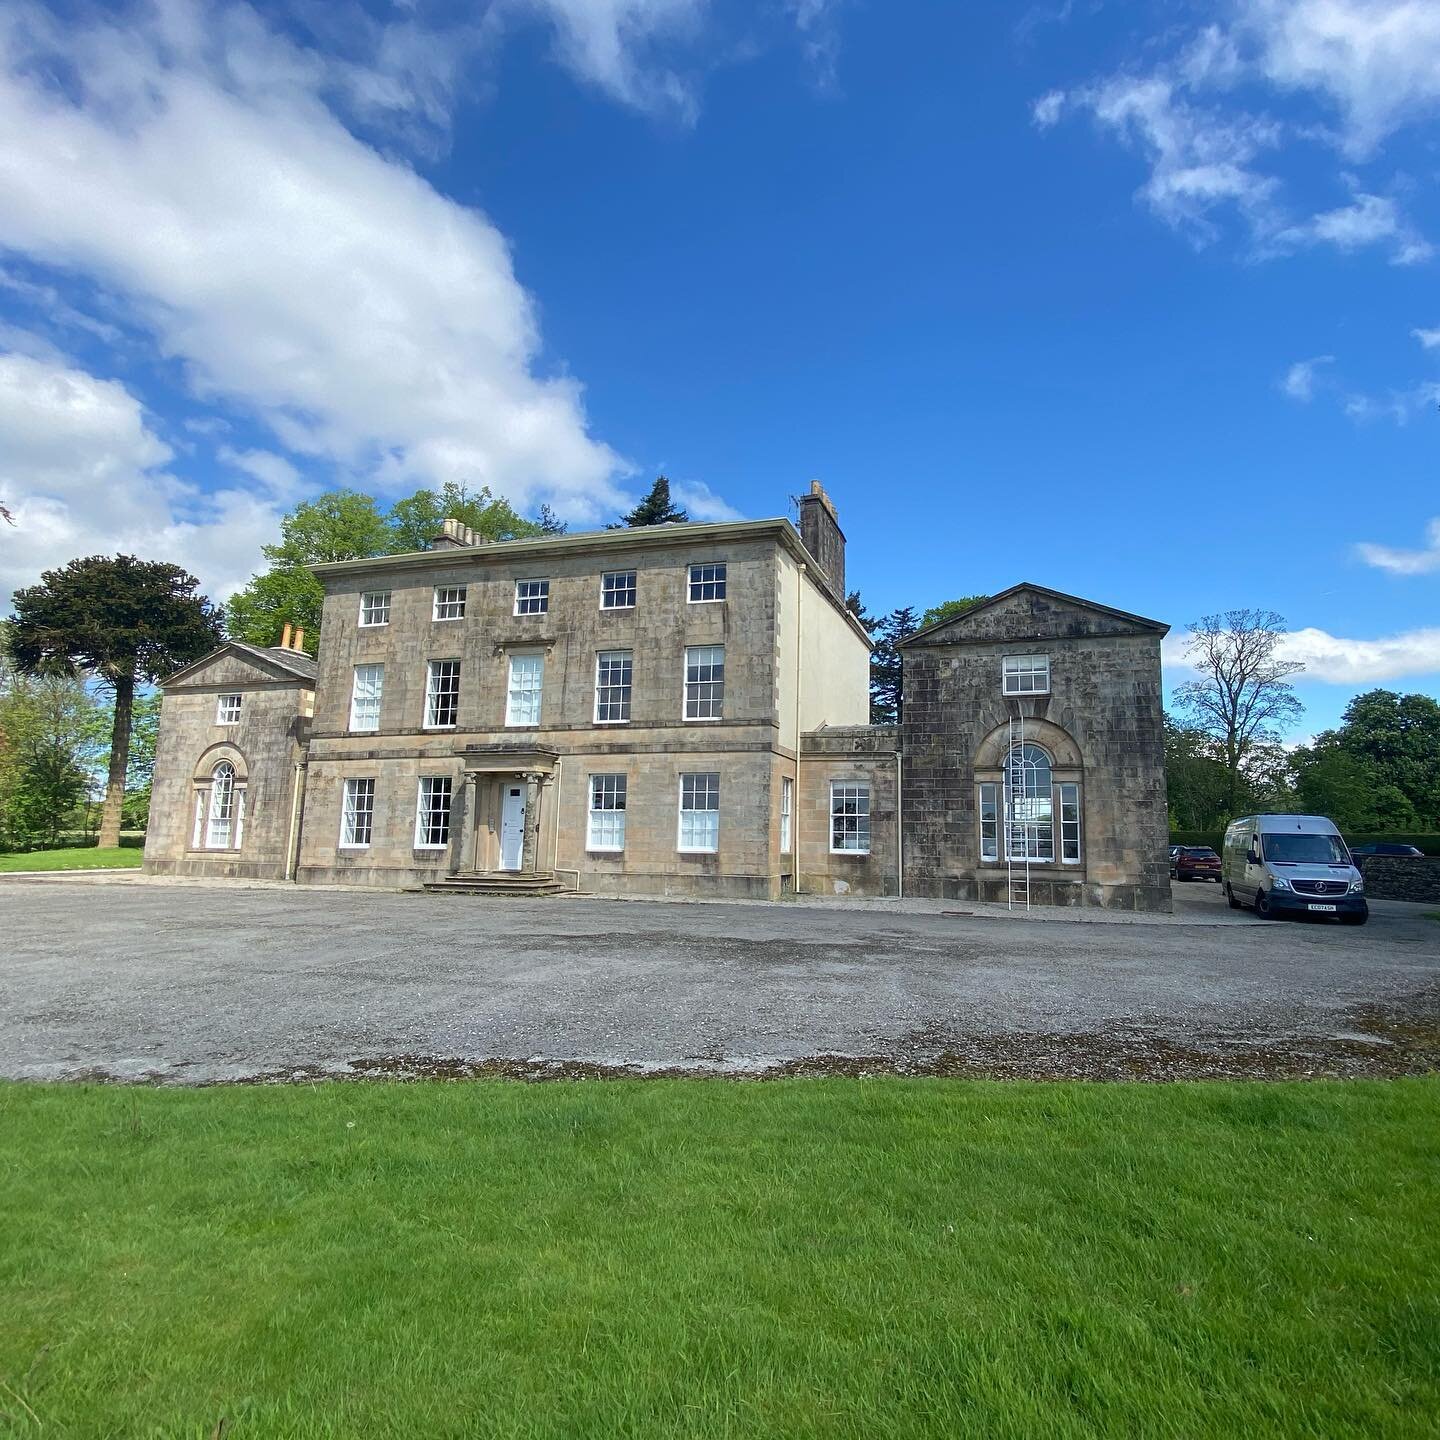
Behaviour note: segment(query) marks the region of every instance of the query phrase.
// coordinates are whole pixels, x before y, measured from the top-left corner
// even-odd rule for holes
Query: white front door
[[[519,871],[522,867],[526,803],[524,786],[506,783],[503,788],[503,796],[500,843],[500,869],[510,871]]]

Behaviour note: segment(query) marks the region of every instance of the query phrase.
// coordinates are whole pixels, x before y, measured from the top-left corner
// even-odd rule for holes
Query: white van
[[[1348,924],[1364,924],[1369,916],[1363,881],[1334,822],[1323,816],[1265,814],[1234,820],[1225,833],[1222,861],[1222,887],[1232,909],[1249,903],[1260,917],[1270,919],[1285,911],[1333,915]]]

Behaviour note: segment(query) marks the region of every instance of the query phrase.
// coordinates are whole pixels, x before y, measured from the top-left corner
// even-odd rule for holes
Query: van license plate
[[[1335,913],[1337,909],[1336,905],[1332,904],[1316,904],[1312,903],[1307,905],[1307,911],[1320,912]]]

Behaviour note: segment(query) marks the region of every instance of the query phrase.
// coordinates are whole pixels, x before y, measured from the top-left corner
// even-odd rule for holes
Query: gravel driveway
[[[1231,914],[1211,887],[1178,887],[1176,917],[1147,924],[1016,918],[971,907],[885,902],[817,906],[485,899],[378,892],[183,884],[99,876],[0,881],[0,1076],[192,1082],[368,1074],[853,1073],[883,1072],[1090,1077],[1414,1073],[1440,1065],[1440,925],[1417,908],[1381,904],[1365,929],[1293,922],[1265,924]]]

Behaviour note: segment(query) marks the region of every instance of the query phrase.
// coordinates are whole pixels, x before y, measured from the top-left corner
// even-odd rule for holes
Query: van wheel
[[[1236,898],[1232,889],[1227,882],[1223,887],[1224,891],[1229,907],[1234,910],[1238,910],[1242,908],[1240,901]]]
[[[1275,913],[1268,892],[1258,888],[1256,895],[1254,909],[1257,916],[1262,919],[1269,920],[1273,919]]]

